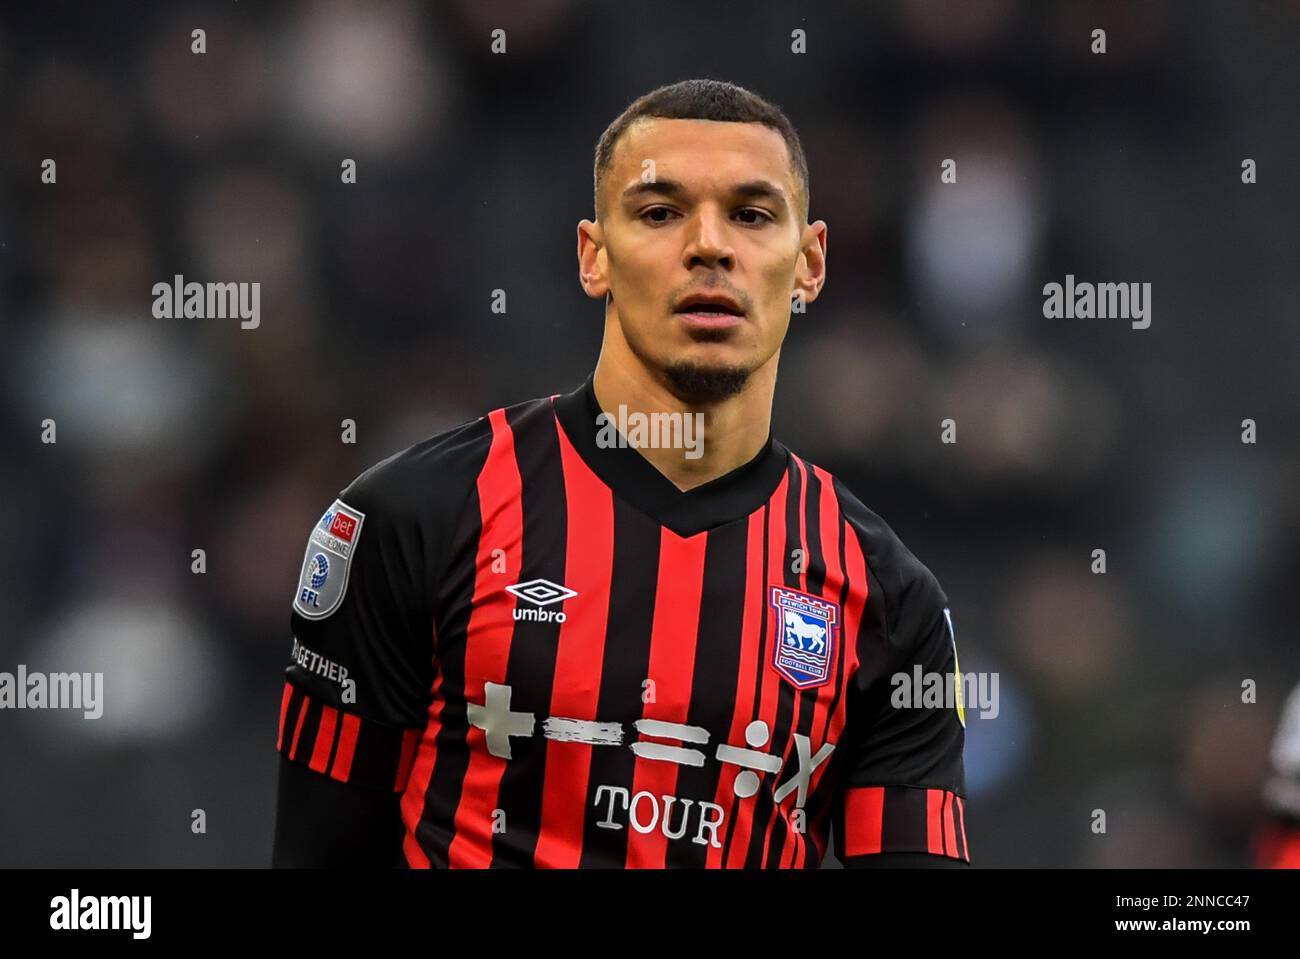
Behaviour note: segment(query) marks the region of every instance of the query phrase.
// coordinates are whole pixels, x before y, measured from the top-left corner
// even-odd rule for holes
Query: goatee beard
[[[710,367],[687,362],[670,364],[664,371],[670,389],[680,400],[696,403],[715,402],[727,399],[742,392],[747,383],[752,371],[742,367]]]

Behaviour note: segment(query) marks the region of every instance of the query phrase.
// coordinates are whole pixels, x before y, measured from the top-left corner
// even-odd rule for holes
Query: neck
[[[642,414],[641,421],[653,423],[652,414],[680,414],[683,428],[681,435],[694,440],[690,449],[650,443],[636,445],[637,451],[682,492],[703,485],[749,462],[763,449],[769,437],[778,353],[751,375],[744,389],[733,396],[710,402],[683,401],[670,390],[661,374],[656,374],[629,352],[619,355],[603,347],[594,373],[593,386],[599,408],[620,424],[620,406],[631,423],[632,414]]]

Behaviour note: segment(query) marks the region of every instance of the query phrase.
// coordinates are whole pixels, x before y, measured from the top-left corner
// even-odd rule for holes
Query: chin
[[[672,360],[663,366],[664,377],[670,389],[679,399],[689,402],[715,402],[735,396],[744,390],[755,368],[754,364],[713,357],[688,356]]]

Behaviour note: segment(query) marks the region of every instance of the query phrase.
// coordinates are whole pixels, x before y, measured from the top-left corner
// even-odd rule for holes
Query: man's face
[[[602,193],[604,216],[600,224],[583,221],[578,230],[583,285],[593,298],[610,294],[623,342],[636,358],[677,392],[696,393],[699,400],[738,392],[749,375],[776,357],[789,323],[793,294],[801,290],[805,302],[815,299],[824,281],[826,224],[807,225],[799,209],[799,188],[783,137],[763,124],[681,119],[644,118],[633,123],[618,142]]]

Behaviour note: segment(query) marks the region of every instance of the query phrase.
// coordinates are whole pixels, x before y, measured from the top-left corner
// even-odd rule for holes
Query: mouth
[[[725,294],[692,294],[682,299],[675,308],[674,315],[682,319],[688,326],[703,329],[721,329],[737,325],[744,320],[745,314],[736,301]]]

